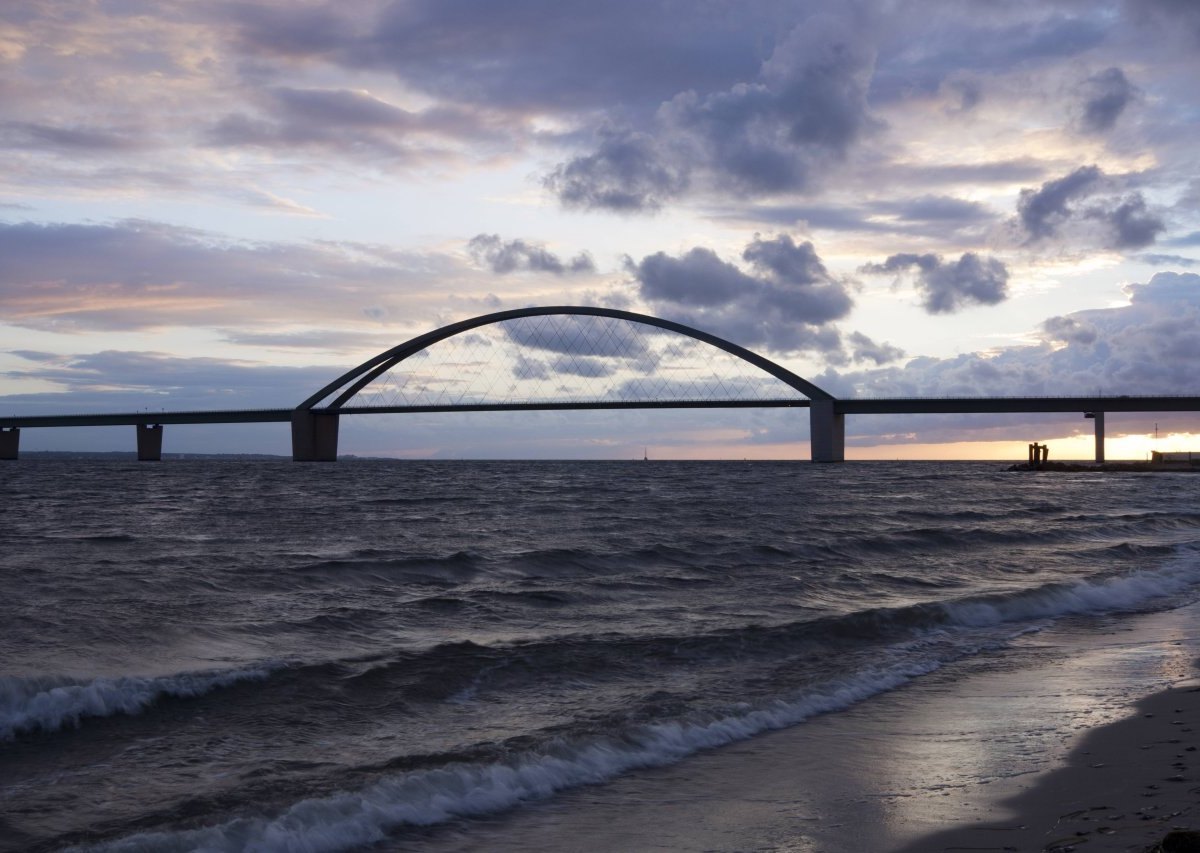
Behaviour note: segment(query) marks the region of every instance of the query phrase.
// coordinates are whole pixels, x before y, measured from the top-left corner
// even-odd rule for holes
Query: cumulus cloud
[[[618,212],[654,211],[683,193],[690,184],[690,170],[661,152],[655,141],[648,135],[628,130],[602,129],[598,134],[598,143],[593,153],[577,157],[558,166],[544,178],[543,183],[565,206],[586,209],[606,209]]]
[[[865,97],[874,54],[851,22],[816,15],[781,41],[754,80],[705,94],[689,88],[663,103],[657,112],[652,132],[603,130],[594,151],[562,163],[546,177],[545,184],[565,205],[626,211],[653,210],[687,190],[699,188],[733,193],[743,197],[776,195],[810,189],[820,171],[841,160],[870,124]]]
[[[1087,310],[1050,318],[1040,326],[1042,342],[946,358],[918,357],[903,366],[834,375],[844,393],[862,396],[1056,395],[1086,393],[1123,394],[1193,394],[1200,390],[1200,274],[1164,272],[1126,288],[1132,300],[1128,306]]]
[[[1114,127],[1119,117],[1136,95],[1137,89],[1130,82],[1119,67],[1111,67],[1088,78],[1082,86],[1082,104],[1079,125],[1084,132],[1095,134],[1105,133]]]
[[[905,352],[901,349],[885,342],[881,343],[876,342],[866,335],[860,332],[853,332],[848,337],[851,360],[858,362],[870,361],[878,366],[898,360],[905,356]]]
[[[640,296],[663,314],[714,333],[746,347],[761,346],[780,352],[808,350],[837,354],[841,348],[840,334],[828,324],[847,315],[853,304],[847,285],[830,274],[809,242],[797,244],[787,234],[771,239],[755,238],[743,251],[742,259],[751,267],[749,272],[699,246],[676,258],[659,251],[628,267],[638,284]]]
[[[1153,243],[1166,227],[1161,217],[1149,209],[1142,194],[1137,191],[1121,195],[1098,167],[1092,165],[1079,168],[1064,177],[1043,183],[1039,189],[1021,189],[1018,200],[1018,223],[1026,235],[1027,244],[1059,237],[1069,230],[1080,239],[1092,239],[1106,248],[1123,249],[1143,248]],[[1088,232],[1088,225],[1097,226],[1100,232],[1092,236]]]
[[[468,242],[468,250],[478,263],[486,263],[495,274],[504,274],[520,270],[551,273],[556,274],[595,272],[595,266],[591,256],[584,252],[565,262],[552,252],[544,248],[519,239],[504,241],[497,234],[479,234]]]
[[[1018,214],[1021,224],[1032,240],[1053,236],[1070,214],[1070,203],[1089,194],[1102,176],[1101,170],[1093,165],[1081,167],[1064,177],[1043,183],[1038,190],[1022,189],[1018,201]]]
[[[914,267],[917,271],[916,286],[922,297],[922,305],[928,314],[953,313],[972,304],[981,305],[993,305],[1004,301],[1008,295],[1008,270],[1005,264],[996,258],[980,256],[972,252],[966,252],[955,262],[947,262],[941,256],[933,254],[898,254],[890,256],[881,264],[866,264],[860,271],[876,274],[904,272]]]
[[[1045,320],[1040,327],[1047,340],[1071,344],[1090,345],[1096,341],[1098,333],[1096,327],[1091,323],[1074,317],[1056,316]]]

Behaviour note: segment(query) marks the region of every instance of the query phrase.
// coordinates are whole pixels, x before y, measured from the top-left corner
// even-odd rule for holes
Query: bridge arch
[[[336,459],[339,414],[351,410],[344,405],[368,385],[400,363],[439,342],[474,329],[516,319],[557,315],[601,317],[654,327],[679,334],[719,349],[757,368],[807,397],[814,434],[824,436],[819,442],[814,439],[814,457],[827,461],[840,461],[842,415],[834,410],[836,401],[832,395],[777,363],[725,339],[684,324],[648,315],[616,309],[580,306],[543,306],[504,310],[453,323],[410,339],[367,360],[329,383],[298,405],[292,414],[293,458],[299,461],[331,461]],[[574,408],[567,404],[547,404],[536,408]],[[620,406],[612,402],[594,404],[599,408],[615,408]],[[445,408],[461,409],[489,407],[452,406]],[[636,403],[622,407],[637,407]]]
[[[396,365],[439,342],[474,329],[515,319],[556,315],[601,317],[626,321],[671,331],[713,346],[747,362],[779,380],[814,401],[833,400],[833,396],[784,367],[760,355],[722,338],[689,326],[649,315],[609,308],[577,306],[546,306],[514,309],[483,315],[451,324],[413,338],[365,361],[328,384],[298,405],[297,411],[318,410],[333,415],[360,391]]]

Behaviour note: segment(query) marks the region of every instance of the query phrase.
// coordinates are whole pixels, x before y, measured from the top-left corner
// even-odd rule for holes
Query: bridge
[[[680,323],[622,310],[596,307],[556,306],[503,310],[444,326],[382,352],[343,374],[293,408],[58,415],[0,416],[0,459],[17,459],[21,429],[79,426],[133,425],[140,460],[160,460],[164,425],[290,422],[294,461],[336,461],[340,417],[363,414],[504,411],[747,408],[782,407],[808,409],[813,462],[845,461],[845,416],[875,414],[1078,413],[1095,421],[1095,460],[1104,462],[1104,417],[1107,412],[1157,412],[1200,411],[1200,396],[1098,396],[894,398],[838,398],[776,363],[727,340]]]

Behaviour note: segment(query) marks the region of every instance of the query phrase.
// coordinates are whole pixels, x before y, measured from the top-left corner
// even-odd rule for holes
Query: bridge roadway
[[[846,415],[891,414],[1054,413],[1077,412],[1095,420],[1096,461],[1104,461],[1104,414],[1108,412],[1169,412],[1200,411],[1200,396],[1090,396],[960,397],[905,397],[814,400],[795,398],[752,400],[602,401],[459,404],[409,406],[186,411],[157,411],[60,415],[23,415],[0,417],[0,459],[17,459],[20,429],[29,428],[131,425],[137,428],[138,459],[160,460],[163,425],[172,424],[292,423],[294,459],[301,461],[331,461],[336,458],[338,416],[359,414],[579,410],[742,408],[809,408],[813,461],[837,462],[844,461],[844,419]]]

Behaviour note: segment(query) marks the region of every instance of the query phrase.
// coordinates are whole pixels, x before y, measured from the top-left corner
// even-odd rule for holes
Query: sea
[[[1022,667],[1019,651],[1067,624],[1077,637],[1194,605],[1200,597],[1200,479],[1186,474],[1011,472],[1001,463],[562,461],[484,461],[181,459],[158,462],[30,457],[0,465],[0,851],[346,851],[599,849],[599,836],[565,842],[545,828],[603,801],[601,825],[615,826],[649,796],[669,803],[678,785],[702,772],[730,800],[740,796],[725,766],[769,752],[766,745],[843,720],[958,671]],[[808,769],[786,792],[795,802],[836,781],[833,767]],[[799,844],[715,844],[707,849],[811,849]],[[674,849],[649,826],[642,849]]]

